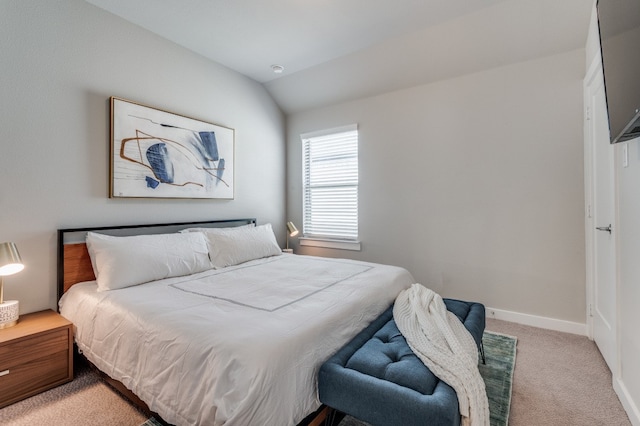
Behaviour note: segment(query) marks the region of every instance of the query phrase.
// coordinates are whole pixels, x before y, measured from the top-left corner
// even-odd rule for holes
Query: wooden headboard
[[[95,280],[95,276],[85,241],[88,232],[96,232],[113,236],[149,235],[154,234],[173,233],[190,227],[207,227],[212,228],[240,226],[250,224],[256,225],[256,218],[222,220],[161,224],[135,225],[85,228],[58,229],[58,265],[57,270],[58,300],[70,288],[75,284],[81,282]]]

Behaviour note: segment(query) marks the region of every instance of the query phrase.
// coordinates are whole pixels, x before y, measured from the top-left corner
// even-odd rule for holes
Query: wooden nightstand
[[[70,322],[52,310],[48,310],[20,316],[18,324],[9,328],[0,330],[0,408],[72,380],[73,376],[73,330]]]

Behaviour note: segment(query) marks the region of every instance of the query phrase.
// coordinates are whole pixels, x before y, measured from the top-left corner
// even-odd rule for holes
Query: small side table
[[[73,324],[52,310],[47,310],[20,316],[18,324],[12,327],[0,330],[0,408],[73,380]]]

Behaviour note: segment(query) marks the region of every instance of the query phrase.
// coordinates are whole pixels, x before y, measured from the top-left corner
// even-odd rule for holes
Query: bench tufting
[[[454,390],[435,376],[411,350],[393,320],[393,313],[392,306],[321,366],[318,377],[319,395],[320,401],[328,406],[376,426],[445,425],[460,425],[460,418],[457,397]],[[471,333],[479,348],[482,349],[482,336],[485,326],[485,310],[483,304],[444,298],[446,308],[457,316]]]

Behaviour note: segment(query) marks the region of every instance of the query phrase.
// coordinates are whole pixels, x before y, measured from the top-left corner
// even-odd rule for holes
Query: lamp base
[[[4,301],[4,303],[0,304],[0,329],[7,328],[15,325],[18,323],[19,313],[19,302],[15,300],[10,300],[8,301]]]
[[[289,248],[284,248],[286,249],[282,249],[283,254],[284,253],[288,253],[291,254],[293,253],[293,249]]]

